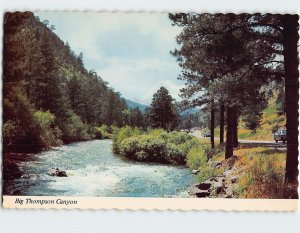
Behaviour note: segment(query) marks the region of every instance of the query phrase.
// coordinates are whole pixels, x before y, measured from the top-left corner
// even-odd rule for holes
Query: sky
[[[177,79],[180,73],[180,69],[176,59],[169,53],[177,46],[175,38],[180,32],[180,28],[172,26],[167,13],[110,13],[100,12],[96,13],[88,12],[35,12],[35,15],[40,17],[41,21],[46,19],[49,20],[49,25],[55,25],[55,32],[65,43],[67,40],[71,48],[76,54],[83,52],[83,58],[85,66],[89,70],[93,69],[106,81],[108,81],[110,86],[121,93],[123,97],[140,103],[147,104],[151,102],[153,94],[162,86],[166,86],[173,98],[179,100],[179,89],[183,87],[183,82]]]

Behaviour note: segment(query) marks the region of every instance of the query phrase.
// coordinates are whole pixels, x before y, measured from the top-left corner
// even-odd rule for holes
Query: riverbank
[[[161,160],[139,160],[126,156],[113,154],[114,147],[111,140],[97,140],[67,144],[34,154],[18,153],[4,155],[4,168],[3,172],[4,182],[4,193],[11,195],[52,195],[57,192],[61,195],[73,194],[80,195],[136,196],[173,197],[179,196],[184,197],[253,198],[282,198],[284,186],[284,170],[286,153],[275,148],[261,147],[242,144],[234,152],[234,157],[224,161],[224,145],[219,145],[211,150],[208,142],[197,140],[196,144],[191,147],[184,147],[184,143],[187,137],[185,133],[167,133],[174,137],[169,138],[166,133],[155,130],[150,136],[156,133],[155,140],[150,140],[149,135],[140,141],[142,148],[137,143],[134,148],[154,150],[149,145],[155,145],[157,151],[166,152],[156,145],[167,146],[171,139],[176,141],[172,143],[177,146],[189,149],[184,159],[184,166],[180,166],[177,162],[172,163]],[[67,172],[68,177],[51,177],[46,173],[53,167],[58,167]],[[76,184],[80,186],[83,184],[92,187],[92,192],[81,189],[77,190]],[[109,192],[104,191],[99,194],[95,190],[108,188]],[[44,190],[45,181],[51,185]],[[124,140],[130,134],[123,132]],[[35,186],[43,189],[36,191]],[[160,144],[152,143],[158,140]],[[156,154],[155,158],[162,154]]]
[[[197,197],[228,198],[268,198],[277,199],[283,198],[284,185],[285,163],[286,153],[273,148],[259,147],[251,147],[251,145],[240,145],[234,152],[234,156],[224,161],[224,154],[221,149],[220,152],[214,154],[208,163],[199,168],[199,173],[203,172],[208,168],[218,172],[218,174],[210,175],[212,176],[204,180],[202,174],[198,174],[198,183],[191,188],[189,192],[192,196]]]

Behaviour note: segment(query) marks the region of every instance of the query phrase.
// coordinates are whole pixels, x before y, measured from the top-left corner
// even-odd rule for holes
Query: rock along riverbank
[[[234,156],[221,162],[208,162],[208,166],[212,166],[215,169],[220,168],[224,171],[222,175],[212,177],[201,183],[196,184],[189,189],[188,192],[192,197],[203,198],[234,198],[233,189],[238,179],[237,172],[239,168],[235,165],[237,160],[237,156]]]

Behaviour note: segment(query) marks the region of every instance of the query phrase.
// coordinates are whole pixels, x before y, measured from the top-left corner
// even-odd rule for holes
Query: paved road
[[[274,148],[278,149],[282,151],[286,151],[286,143],[280,142],[276,143],[275,141],[255,140],[245,140],[239,139],[239,143],[246,144],[255,147],[261,146],[270,148]],[[199,131],[195,131],[191,133],[194,136],[200,138],[204,138],[201,134],[201,132]],[[218,138],[214,137],[216,138],[214,139],[220,139]]]
[[[275,141],[270,141],[254,140],[239,140],[239,143],[251,145],[251,146],[256,147],[261,146],[271,148],[277,149],[282,151],[286,151],[286,147],[287,147],[286,143],[280,142],[276,143]]]

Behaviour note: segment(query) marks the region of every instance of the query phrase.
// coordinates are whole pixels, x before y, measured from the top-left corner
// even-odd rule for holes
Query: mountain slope
[[[142,104],[126,99],[125,98],[126,105],[127,103],[128,108],[133,109],[137,107],[143,112],[145,112],[146,108],[150,107],[149,106]]]
[[[4,17],[3,66],[3,139],[4,149],[25,150],[35,150],[61,144],[63,142],[68,142],[91,139],[95,137],[95,127],[104,124],[118,126],[123,126],[122,112],[126,107],[125,100],[119,94],[109,87],[107,83],[94,71],[88,71],[84,65],[82,52],[78,56],[73,52],[68,44],[64,42],[54,33],[55,27],[46,20],[42,22],[30,12],[19,12],[11,13],[7,12]]]

